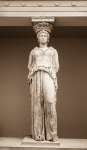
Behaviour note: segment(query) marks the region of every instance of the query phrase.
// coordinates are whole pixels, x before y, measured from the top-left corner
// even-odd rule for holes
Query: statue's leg
[[[33,140],[34,138],[34,129],[33,125],[34,125],[33,119],[34,115],[33,104],[33,82],[31,82],[30,85],[30,93],[31,105],[31,133]]]
[[[56,141],[58,140],[57,133],[57,120],[56,105],[56,92],[53,80],[48,74],[46,74],[44,80],[44,91],[45,107],[45,118],[46,134],[46,139],[49,140]]]
[[[43,126],[44,122],[43,124],[44,120],[43,119],[43,106],[41,102],[43,97],[42,96],[41,92],[42,90],[42,81],[41,77],[42,79],[41,71],[39,71],[35,73],[33,77],[32,84],[32,88],[31,92],[32,90],[31,102],[31,106],[32,114],[31,112],[32,116],[31,115],[32,119],[32,135],[33,139],[37,140],[38,141],[44,140],[45,138],[44,130]]]

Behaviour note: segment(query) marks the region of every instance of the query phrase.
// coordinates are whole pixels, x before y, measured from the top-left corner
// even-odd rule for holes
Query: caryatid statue
[[[33,26],[35,32],[36,32],[39,45],[39,47],[36,47],[32,50],[31,51],[29,57],[28,70],[29,68],[28,80],[30,87],[31,106],[31,117],[32,122],[31,126],[32,138],[36,140],[37,141],[42,141],[46,140],[56,142],[54,141],[58,141],[57,130],[57,122],[56,103],[57,99],[56,94],[58,86],[57,84],[57,80],[56,73],[57,73],[59,69],[59,65],[58,56],[57,50],[52,47],[48,47],[48,44],[50,36],[51,31],[53,27],[53,25],[49,23],[43,22],[42,23],[38,23]]]

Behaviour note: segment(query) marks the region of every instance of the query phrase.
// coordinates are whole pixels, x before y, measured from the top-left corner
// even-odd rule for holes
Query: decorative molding
[[[72,6],[76,6],[77,4],[74,0],[71,4]]]
[[[55,26],[87,26],[87,1],[78,1],[74,0],[70,1],[34,1],[6,1],[2,0],[4,1],[0,1],[0,26],[32,26],[32,22],[38,22],[38,17],[39,19],[39,21],[50,22],[54,23],[55,21]]]
[[[36,15],[35,17],[31,17],[31,19],[32,23],[45,22],[49,22],[53,24],[54,24],[55,20],[55,17],[46,17],[48,16],[44,17],[39,16],[37,17]]]
[[[43,3],[42,2],[38,2],[37,5],[41,7],[42,5],[43,7]]]
[[[55,6],[59,6],[61,4],[59,2],[55,2],[54,4]]]
[[[26,3],[23,2],[21,5],[22,7],[26,6]]]
[[[10,3],[10,7],[21,7],[22,2],[23,3],[26,3],[26,6],[29,7],[36,7],[40,6],[47,7],[54,7],[58,6],[63,7],[72,7],[73,4],[74,6],[76,2],[76,6],[81,7],[87,7],[87,1],[75,1],[77,0],[73,1],[67,1],[63,0],[65,1],[0,1],[0,7],[4,7],[5,3]]]
[[[4,4],[6,7],[10,5],[10,2],[5,2]]]

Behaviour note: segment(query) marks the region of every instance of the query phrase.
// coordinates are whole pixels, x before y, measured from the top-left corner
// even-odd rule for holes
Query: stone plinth
[[[30,144],[23,145],[21,143],[23,142],[23,138],[22,137],[18,138],[20,137],[0,137],[0,150],[87,150],[87,139],[69,139],[59,138],[60,145],[58,146],[50,146],[50,144],[47,146],[37,146],[33,144],[28,145]]]
[[[60,142],[59,141],[55,142],[47,141],[35,141],[35,140],[30,137],[32,136],[26,136],[23,140],[21,144],[23,146],[36,147],[56,147],[60,145]]]

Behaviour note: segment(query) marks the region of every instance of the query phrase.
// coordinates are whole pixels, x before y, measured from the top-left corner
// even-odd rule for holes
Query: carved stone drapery
[[[37,141],[42,141],[46,140],[56,142],[58,141],[57,130],[57,120],[56,103],[57,99],[56,94],[58,86],[57,82],[57,78],[56,73],[58,72],[59,68],[58,54],[56,50],[52,47],[48,47],[48,44],[50,36],[51,31],[53,28],[54,18],[38,17],[37,17],[32,18],[32,22],[34,31],[36,32],[39,45],[39,47],[36,47],[30,52],[29,59],[28,67],[29,71],[28,78],[28,82],[30,86],[31,106],[31,116],[32,120],[31,127],[32,138],[36,140]]]

